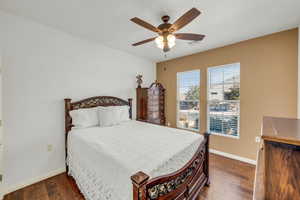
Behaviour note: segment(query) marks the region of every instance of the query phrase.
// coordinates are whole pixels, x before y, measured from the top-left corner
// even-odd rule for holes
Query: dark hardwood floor
[[[220,156],[214,154],[210,154],[210,175],[211,183],[209,188],[205,187],[201,193],[198,200],[252,200],[253,192],[253,188],[255,172],[255,166]]]
[[[251,165],[212,154],[210,156],[210,170],[211,184],[209,188],[204,188],[199,197],[198,200],[251,200],[253,193],[253,187],[255,167]],[[6,195],[4,200],[84,200],[73,180],[64,173],[43,181]]]

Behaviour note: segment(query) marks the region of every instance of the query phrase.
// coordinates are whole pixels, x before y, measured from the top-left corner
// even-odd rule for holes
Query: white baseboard
[[[257,161],[256,163],[256,160],[254,160],[243,157],[228,153],[219,151],[214,149],[209,149],[209,152],[213,153],[214,154],[215,154],[229,158],[243,162],[254,165],[256,165]]]
[[[2,200],[3,196],[10,193],[23,188],[25,187],[41,181],[46,179],[57,175],[62,173],[66,171],[66,169],[65,168],[61,168],[52,171],[44,175],[30,179],[21,183],[14,185],[6,187],[8,188],[3,188],[2,192],[0,192],[0,200]]]

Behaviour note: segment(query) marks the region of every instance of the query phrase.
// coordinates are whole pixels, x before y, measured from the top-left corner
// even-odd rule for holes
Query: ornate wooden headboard
[[[68,134],[72,127],[72,119],[69,113],[73,110],[84,108],[90,108],[100,106],[117,106],[128,105],[129,107],[129,116],[131,120],[132,118],[132,101],[131,97],[128,101],[115,97],[109,96],[95,96],[97,97],[92,97],[78,101],[74,102],[71,102],[71,99],[68,98],[64,99],[65,103],[65,143],[66,157],[67,159],[67,154],[68,148],[67,144]],[[66,162],[66,169],[68,173],[68,167]]]
[[[109,96],[95,96],[97,97],[92,97],[78,101],[74,102],[71,102],[71,99],[68,98],[64,99],[65,103],[65,133],[67,134],[71,129],[73,125],[72,126],[72,121],[71,117],[69,113],[72,109],[73,110],[84,108],[90,108],[100,106],[117,106],[128,105],[129,107],[129,116],[131,120],[132,118],[132,101],[131,97],[128,101],[115,97]]]

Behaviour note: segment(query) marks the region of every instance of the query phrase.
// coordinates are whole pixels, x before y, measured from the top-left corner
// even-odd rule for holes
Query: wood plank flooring
[[[210,172],[211,184],[209,188],[204,188],[197,200],[251,200],[253,193],[253,187],[255,167],[251,165],[212,154],[210,156]],[[4,200],[84,200],[73,179],[69,177],[64,173],[48,179],[22,189],[9,194],[4,197]]]

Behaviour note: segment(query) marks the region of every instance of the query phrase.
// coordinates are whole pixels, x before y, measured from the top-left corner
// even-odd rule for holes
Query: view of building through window
[[[238,63],[216,67],[212,67],[208,69],[208,116],[207,114],[208,122],[208,131],[214,134],[230,135],[235,137],[239,136],[239,126],[240,92],[240,64]]]
[[[192,70],[194,71],[190,71],[177,73],[177,127],[182,128],[194,130],[199,130],[199,126],[200,122],[199,120],[200,110],[199,106],[200,84],[200,70]]]

